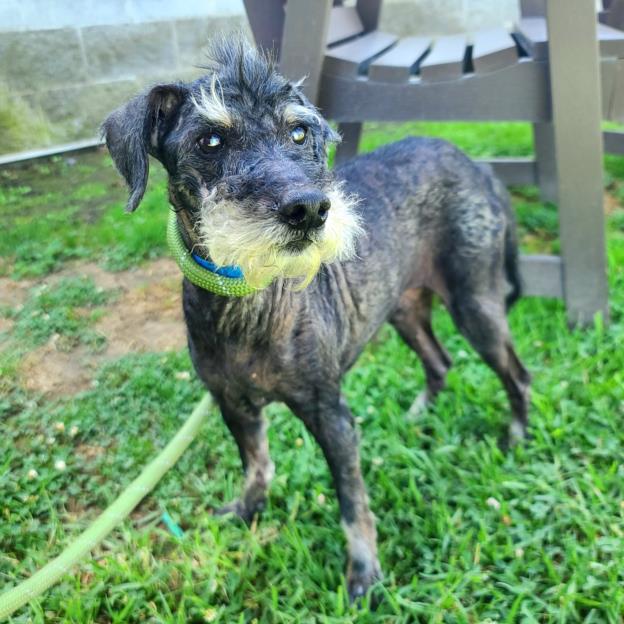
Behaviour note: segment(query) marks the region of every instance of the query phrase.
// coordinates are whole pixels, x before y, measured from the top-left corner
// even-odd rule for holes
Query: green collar
[[[224,275],[222,270],[206,260],[200,263],[201,258],[196,260],[191,252],[187,248],[180,233],[175,212],[171,210],[169,216],[167,230],[167,240],[170,251],[184,275],[190,282],[203,289],[218,295],[230,297],[242,297],[250,294],[256,290],[248,285],[243,277],[231,277]]]

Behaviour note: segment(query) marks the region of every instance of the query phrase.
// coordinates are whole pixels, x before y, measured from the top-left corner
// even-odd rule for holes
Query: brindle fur
[[[358,241],[356,258],[324,266],[309,287],[299,292],[281,278],[258,293],[241,299],[216,296],[184,280],[183,301],[190,353],[197,372],[220,406],[223,417],[238,446],[246,476],[242,497],[224,508],[248,520],[262,508],[273,471],[261,408],[273,401],[284,401],[303,422],[321,446],[333,476],[349,547],[348,585],[352,597],[362,595],[380,575],[374,517],[370,510],[360,467],[357,435],[352,414],[341,394],[341,379],[382,324],[388,320],[421,359],[426,373],[426,390],[413,409],[432,401],[444,386],[451,359],[435,337],[431,324],[431,305],[434,292],[443,300],[461,332],[500,378],[508,394],[513,414],[511,433],[516,439],[526,432],[530,377],[513,349],[505,310],[519,295],[516,240],[507,192],[487,168],[476,165],[449,143],[431,138],[408,138],[357,158],[329,173],[326,164],[326,145],[337,138],[321,116],[312,115],[305,148],[289,143],[282,110],[290,104],[316,112],[296,87],[277,74],[270,62],[241,43],[218,43],[212,50],[207,76],[189,84],[161,85],[128,103],[109,117],[103,126],[111,155],[130,186],[129,211],[137,208],[147,181],[148,152],[162,162],[169,174],[170,197],[189,245],[199,244],[194,232],[203,193],[216,186],[259,223],[276,218],[272,207],[291,189],[302,185],[324,190],[334,178],[342,180],[346,191],[357,195],[365,234]],[[200,115],[191,100],[216,82],[233,120],[233,128],[219,128],[227,143],[217,157],[207,157],[195,148],[198,137],[216,127]]]

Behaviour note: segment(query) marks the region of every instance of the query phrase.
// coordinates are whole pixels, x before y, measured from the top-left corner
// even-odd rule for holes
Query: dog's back
[[[450,303],[449,280],[469,279],[465,268],[470,267],[474,270],[484,262],[488,264],[505,263],[505,272],[514,292],[520,291],[515,257],[515,226],[506,189],[494,175],[490,167],[475,163],[453,145],[441,139],[410,137],[353,159],[335,170],[336,177],[344,181],[347,191],[357,193],[362,200],[360,205],[367,236],[360,239],[357,258],[348,264],[369,263],[372,271],[389,275],[389,284],[398,296],[407,286],[432,288]],[[396,262],[396,256],[403,258],[401,262]]]

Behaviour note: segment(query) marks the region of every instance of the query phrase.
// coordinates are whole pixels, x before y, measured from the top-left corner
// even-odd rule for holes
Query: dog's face
[[[206,76],[190,84],[160,85],[114,112],[104,123],[107,145],[116,164],[130,186],[128,210],[133,211],[141,200],[147,180],[148,152],[162,162],[169,174],[170,196],[175,208],[187,212],[195,233],[214,262],[220,265],[239,265],[250,285],[262,287],[277,277],[302,278],[302,283],[307,285],[323,263],[348,257],[354,253],[354,242],[359,230],[353,199],[344,195],[327,170],[327,146],[340,139],[295,85],[276,73],[271,63],[243,42],[228,43],[221,41],[212,46]]]

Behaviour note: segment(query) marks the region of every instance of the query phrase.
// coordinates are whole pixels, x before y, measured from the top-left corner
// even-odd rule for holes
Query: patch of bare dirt
[[[95,263],[73,263],[68,265],[62,270],[52,274],[43,279],[42,282],[52,285],[68,277],[87,277],[92,279],[97,286],[106,289],[119,289],[126,291],[170,278],[176,278],[180,281],[180,271],[174,261],[168,258],[162,258],[127,270],[116,272],[107,271]]]
[[[95,330],[107,337],[107,348],[105,352],[108,357],[117,357],[132,352],[163,351],[179,349],[185,344],[185,332],[182,315],[180,292],[180,278],[174,277],[130,289],[111,306],[109,311],[96,325]]]
[[[605,192],[603,196],[603,201],[605,213],[609,215],[617,210],[621,209],[620,203],[616,197],[610,192]]]
[[[102,446],[96,445],[80,444],[76,449],[76,453],[82,458],[86,460],[91,461],[100,457],[106,452],[106,448]]]
[[[24,303],[29,290],[35,283],[31,280],[25,280],[15,281],[11,279],[3,277],[0,277],[0,306],[14,307]]]
[[[1,334],[5,332],[9,332],[12,328],[14,324],[13,320],[0,317],[0,334]]]
[[[57,348],[57,337],[53,337],[44,345],[28,353],[25,357],[20,368],[23,386],[30,390],[52,396],[70,395],[90,387],[95,372],[106,361],[129,353],[177,350],[185,346],[186,338],[181,305],[181,277],[177,265],[170,259],[160,259],[130,270],[114,273],[106,271],[92,263],[74,265],[48,277],[42,281],[52,286],[60,280],[70,276],[84,276],[92,278],[95,284],[104,289],[116,291],[117,295],[108,305],[104,306],[105,313],[93,328],[106,338],[106,347],[100,352],[95,353],[83,344],[68,352]],[[9,299],[12,305],[23,300],[27,291],[34,283],[15,282],[11,280],[2,280],[0,284],[0,303],[5,298]],[[13,292],[18,294],[11,299]]]
[[[94,374],[102,359],[100,355],[93,354],[90,349],[82,345],[70,351],[63,351],[58,349],[53,338],[48,343],[26,354],[20,366],[20,376],[25,389],[50,396],[70,395],[85,390],[89,388]]]

